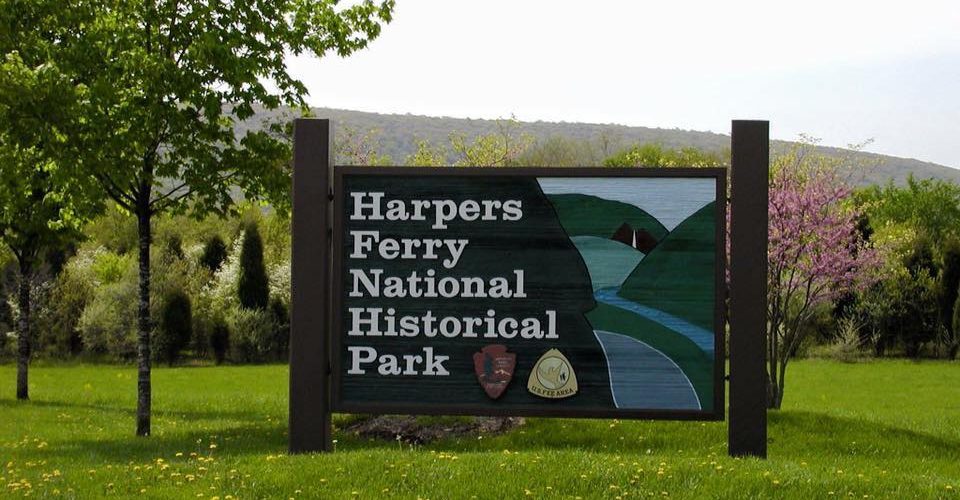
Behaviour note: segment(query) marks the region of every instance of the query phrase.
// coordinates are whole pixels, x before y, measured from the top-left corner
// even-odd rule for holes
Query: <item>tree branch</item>
[[[132,211],[135,204],[135,199],[126,192],[122,190],[114,180],[108,175],[100,173],[94,173],[94,177],[100,182],[102,183],[109,196],[122,207],[128,211]]]

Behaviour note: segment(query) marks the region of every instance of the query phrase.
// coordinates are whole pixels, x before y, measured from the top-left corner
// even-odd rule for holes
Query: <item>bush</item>
[[[269,276],[270,286],[270,296],[272,300],[279,300],[285,305],[289,305],[290,301],[291,287],[291,266],[289,258],[283,261],[278,264],[271,267]]]
[[[212,272],[217,272],[221,267],[227,257],[227,248],[222,238],[218,235],[213,235],[204,245],[202,254],[200,258],[200,264],[208,269]]]
[[[60,357],[79,355],[84,348],[79,328],[80,319],[85,309],[94,297],[96,278],[93,269],[94,260],[103,253],[103,249],[83,249],[77,255],[70,259],[52,284],[44,303],[34,303],[35,336],[42,348],[43,354]]]
[[[864,357],[863,326],[858,318],[847,316],[837,319],[837,330],[832,342],[811,349],[811,355],[815,357],[826,358],[848,363],[855,362]]]
[[[134,275],[134,279],[103,285],[97,288],[91,301],[84,309],[78,323],[81,340],[86,350],[98,354],[107,354],[115,359],[128,361],[136,358],[137,349],[137,330],[136,326],[137,298],[137,283]]]
[[[288,358],[289,351],[290,321],[288,307],[280,300],[275,298],[270,301],[270,308],[274,325],[273,346],[272,350],[277,361],[282,361]]]
[[[103,247],[112,252],[123,254],[137,249],[138,241],[138,232],[136,220],[112,204],[108,204],[108,208],[102,216],[96,218],[84,227],[83,232],[94,245]]]
[[[172,366],[178,359],[182,350],[188,345],[192,336],[192,313],[191,302],[188,296],[182,292],[177,292],[172,294],[165,299],[159,324],[159,328],[156,332],[153,340],[155,345],[154,356],[165,361]]]
[[[960,339],[956,338],[960,335],[960,293],[958,297],[953,309],[952,327],[954,336],[951,339],[953,343],[948,346],[949,350],[948,355],[950,359],[955,359],[960,349]]]
[[[229,350],[231,361],[238,363],[250,363],[261,362],[269,360],[274,349],[275,327],[272,315],[267,310],[238,308],[233,310],[231,315],[228,319],[228,325],[231,334]]]
[[[128,254],[119,254],[107,251],[99,247],[98,249],[93,251],[93,260],[91,264],[92,278],[96,280],[96,285],[111,284],[120,281],[129,270],[133,264],[134,260],[132,256]]]
[[[215,362],[218,366],[223,363],[230,346],[230,331],[227,325],[221,321],[215,321],[210,334],[210,346],[214,356]]]
[[[138,278],[136,263],[132,257],[116,254],[99,247],[92,250],[83,250],[67,265],[66,274],[77,280],[91,284],[90,292],[76,325],[83,349],[95,354],[105,354],[119,360],[130,360],[136,358],[136,322]]]
[[[240,257],[240,274],[237,288],[240,306],[247,309],[256,309],[263,310],[267,308],[269,297],[269,284],[264,263],[262,239],[255,224],[250,224],[245,228]]]
[[[168,233],[163,239],[163,244],[161,250],[161,255],[168,259],[175,260],[184,258],[183,243],[181,236],[176,233]]]
[[[12,311],[9,304],[4,297],[0,297],[0,358],[4,358],[3,354],[5,350],[7,342],[7,333],[14,331]]]

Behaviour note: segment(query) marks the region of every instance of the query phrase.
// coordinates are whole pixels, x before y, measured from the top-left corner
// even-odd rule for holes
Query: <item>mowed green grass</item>
[[[573,497],[598,498],[678,497],[683,498],[960,498],[960,363],[889,361],[853,364],[802,360],[790,366],[785,409],[769,414],[769,461],[726,457],[726,423],[529,419],[526,425],[505,435],[461,438],[415,447],[396,442],[370,442],[338,431],[335,454],[286,456],[287,370],[285,366],[161,368],[154,371],[154,436],[145,439],[133,437],[135,372],[130,366],[35,366],[32,370],[32,402],[14,402],[14,367],[0,365],[0,497],[285,498],[468,498]]]

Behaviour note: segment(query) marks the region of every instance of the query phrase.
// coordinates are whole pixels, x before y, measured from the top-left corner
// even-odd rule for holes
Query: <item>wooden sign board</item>
[[[410,168],[335,167],[334,172],[333,241],[332,411],[360,413],[434,414],[697,419],[723,419],[723,307],[725,195],[725,169],[646,169]]]

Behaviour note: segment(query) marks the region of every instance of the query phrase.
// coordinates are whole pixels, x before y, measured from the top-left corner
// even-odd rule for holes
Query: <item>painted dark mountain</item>
[[[625,244],[634,248],[645,254],[649,254],[658,243],[658,240],[645,229],[643,228],[635,230],[629,224],[625,222],[618,228],[611,238],[615,241]]]
[[[665,237],[668,231],[658,220],[643,210],[633,205],[582,194],[553,194],[548,197],[569,237],[584,236],[592,236],[615,240],[637,249],[646,254],[660,241]],[[643,248],[634,244],[634,235],[637,241],[642,241]]]

